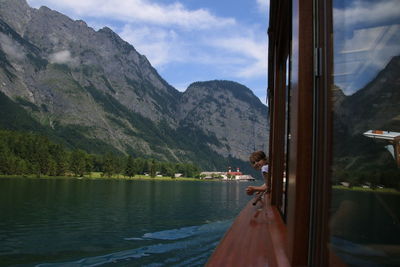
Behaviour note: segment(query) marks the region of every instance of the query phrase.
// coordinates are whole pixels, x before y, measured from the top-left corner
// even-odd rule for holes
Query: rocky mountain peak
[[[377,75],[374,79],[373,79],[365,86],[352,95],[346,97],[338,107],[337,113],[343,116],[344,124],[348,125],[349,130],[353,134],[359,134],[371,129],[375,129],[391,131],[400,131],[400,110],[398,104],[400,100],[400,79],[398,74],[400,70],[400,56],[394,56],[387,64]]]
[[[104,27],[97,31],[97,32],[99,36],[101,36],[106,39],[114,45],[118,50],[124,54],[128,54],[132,52],[141,56],[137,59],[142,61],[142,63],[150,64],[145,57],[145,56],[139,54],[136,50],[132,45],[125,41],[116,33],[111,29],[108,27]]]
[[[341,88],[335,85],[334,85],[332,89],[332,93],[331,97],[334,107],[336,107],[338,108],[344,100],[345,100],[346,96],[341,89]]]
[[[111,39],[116,42],[121,43],[127,43],[117,34],[111,29],[108,27],[104,27],[99,30],[98,29],[98,33],[100,33],[106,36],[106,37]]]
[[[219,147],[214,148],[222,154],[229,154],[246,161],[248,156],[253,150],[266,150],[267,146],[263,136],[267,135],[269,130],[268,125],[268,112],[266,106],[254,95],[250,89],[236,82],[220,80],[212,80],[214,81],[198,82],[192,83],[184,93],[179,107],[178,116],[181,125],[198,125],[204,132],[213,132],[223,145]]]
[[[102,28],[98,31],[101,32],[103,32],[110,35],[110,36],[115,35],[116,35],[114,31],[111,31],[113,30],[108,27],[106,26]]]
[[[233,81],[221,80],[213,80],[209,81],[196,82],[192,83],[185,92],[183,96],[183,102],[187,98],[191,98],[195,95],[198,99],[204,97],[216,99],[233,98],[238,99],[242,101],[248,105],[253,107],[261,112],[265,112],[266,108],[261,102],[259,98],[255,96],[253,92],[250,89],[243,85]]]
[[[34,14],[34,9],[28,5],[26,0],[0,0],[0,10],[7,10],[7,12],[0,12],[0,18],[6,22],[17,32],[22,36],[26,26],[31,19],[33,12]]]
[[[138,53],[135,48],[108,27],[95,31],[82,20],[73,20],[58,12],[45,7],[38,9],[30,8],[24,0],[0,0],[0,86],[0,92],[15,103],[15,109],[24,109],[30,114],[28,120],[34,120],[70,144],[96,151],[98,143],[106,144],[105,149],[113,148],[118,151],[140,156],[144,155],[166,160],[189,160],[201,162],[203,166],[216,166],[217,162],[226,166],[223,159],[228,157],[246,161],[249,153],[256,149],[266,149],[266,140],[268,133],[268,117],[266,108],[249,88],[232,81],[210,81],[193,83],[183,94],[167,83],[152,66],[145,56]],[[89,147],[79,140],[94,140],[86,144],[97,144]]]

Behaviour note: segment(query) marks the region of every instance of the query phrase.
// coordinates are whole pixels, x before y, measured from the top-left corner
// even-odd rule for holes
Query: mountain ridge
[[[268,120],[267,109],[249,88],[234,82],[217,80],[193,83],[185,92],[181,93],[170,85],[158,73],[145,56],[138,53],[135,48],[106,27],[96,31],[89,27],[81,20],[73,20],[62,14],[45,7],[37,9],[30,8],[24,0],[0,0],[0,90],[17,105],[27,111],[34,120],[58,133],[62,127],[77,128],[73,135],[81,135],[83,139],[87,138],[100,141],[123,153],[152,156],[161,159],[200,161],[201,165],[213,169],[227,164],[227,159],[246,161],[249,153],[256,149],[266,150],[268,131]],[[190,106],[196,97],[202,100],[204,105]],[[215,110],[215,114],[209,114],[209,107]]]
[[[385,147],[389,144],[388,142],[375,140],[362,135],[369,130],[381,130],[395,132],[400,132],[400,109],[398,105],[400,98],[400,81],[398,74],[400,67],[400,56],[394,56],[386,65],[371,81],[352,95],[345,96],[339,87],[335,87],[333,98],[334,100],[334,123],[333,127],[334,131],[333,141],[335,152],[335,159],[338,165],[338,169],[350,169],[356,166],[361,169],[367,169],[378,166],[382,168],[396,168],[392,157]]]

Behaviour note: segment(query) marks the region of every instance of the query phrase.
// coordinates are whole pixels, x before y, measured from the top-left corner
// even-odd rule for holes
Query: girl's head
[[[268,164],[268,159],[263,151],[256,151],[251,154],[249,158],[251,164],[253,168],[257,169],[261,169],[261,167],[267,164]]]

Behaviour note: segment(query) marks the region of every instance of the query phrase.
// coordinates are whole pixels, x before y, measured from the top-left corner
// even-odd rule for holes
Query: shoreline
[[[0,179],[45,179],[52,180],[50,179],[59,180],[69,180],[67,179],[74,180],[119,180],[142,181],[185,181],[214,182],[225,182],[227,181],[217,180],[218,179],[212,180],[206,180],[197,178],[183,177],[171,178],[173,177],[153,177],[142,175],[135,175],[134,177],[130,177],[122,175],[116,175],[109,177],[104,177],[99,173],[91,173],[93,174],[88,174],[81,177],[67,175],[65,176],[49,176],[43,175],[39,176],[33,175],[0,175]]]
[[[355,186],[351,187],[351,188],[340,185],[336,185],[332,186],[332,189],[342,190],[360,192],[372,192],[379,193],[396,194],[400,194],[400,192],[393,188],[374,188],[376,189],[370,188],[364,188],[360,186]]]

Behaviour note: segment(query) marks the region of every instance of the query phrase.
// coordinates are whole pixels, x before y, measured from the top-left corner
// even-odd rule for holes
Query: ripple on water
[[[157,243],[133,249],[126,250],[98,256],[88,257],[74,261],[58,263],[45,263],[37,265],[38,267],[59,266],[98,266],[106,264],[110,264],[119,263],[127,261],[135,261],[142,260],[139,265],[150,267],[169,265],[180,266],[189,266],[203,265],[209,255],[211,250],[217,245],[220,237],[231,224],[231,220],[210,223],[202,225],[185,227],[177,229],[172,229],[150,233],[146,233],[141,237],[124,238],[124,240],[135,242],[142,240],[153,240]],[[152,259],[150,262],[142,259],[156,256],[157,260]]]

